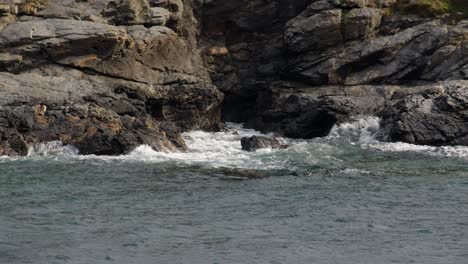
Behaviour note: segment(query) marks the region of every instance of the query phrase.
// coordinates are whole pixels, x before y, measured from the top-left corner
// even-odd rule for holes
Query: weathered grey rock
[[[445,145],[468,145],[468,123],[466,122],[468,115],[468,81],[449,81],[441,83],[420,87],[420,91],[410,95],[396,95],[388,104],[382,115],[382,120],[384,131],[383,135],[387,135],[386,140],[393,141],[401,141],[415,144],[434,145],[438,146]]]
[[[319,13],[311,12],[307,10],[297,17],[291,20],[286,24],[287,28],[285,32],[285,40],[288,51],[293,52],[303,52],[311,50],[318,50],[332,46],[339,45],[344,42],[340,31],[341,27],[341,21],[342,13],[341,9],[333,9],[331,10],[326,10]]]
[[[226,93],[223,108],[225,120],[241,122],[265,131],[274,131],[287,136],[307,138],[326,135],[334,124],[348,121],[353,115],[377,115],[383,118],[390,139],[425,144],[464,144],[464,91],[443,81],[444,93],[438,95],[425,91],[441,80],[452,80],[457,84],[468,78],[468,20],[457,21],[449,17],[439,20],[390,11],[396,0],[274,0],[270,1],[176,0],[99,0],[87,1],[65,0],[24,0],[0,5],[0,154],[23,155],[31,144],[52,140],[76,145],[83,153],[116,154],[127,152],[139,144],[147,144],[158,150],[185,149],[179,132],[194,129],[216,129],[222,126],[219,113],[223,96],[215,87]],[[434,117],[448,120],[445,126]],[[411,86],[423,83],[428,86]]]
[[[126,8],[128,14],[116,13],[110,19],[115,24],[125,15],[132,17],[131,26],[121,26],[109,25],[99,14],[110,1],[102,0],[90,2],[62,1],[50,0],[48,6],[42,6],[32,13],[22,13],[5,27],[0,33],[0,136],[0,155],[26,155],[28,147],[38,143],[57,140],[77,147],[81,154],[109,155],[127,153],[142,143],[160,151],[186,150],[186,144],[179,133],[192,129],[216,130],[222,126],[220,118],[220,106],[223,96],[210,81],[198,53],[195,36],[196,30],[193,15],[180,6],[180,1],[171,1],[159,4],[173,8],[171,12],[161,7],[149,5],[147,1],[121,1],[117,9],[122,10]],[[186,27],[180,34],[167,27],[151,25],[175,19],[174,12],[179,14],[179,22]],[[161,14],[164,21],[149,21]],[[146,10],[151,13],[140,14],[139,10]]]
[[[380,25],[382,17],[382,12],[380,9],[372,8],[355,8],[350,11],[344,16],[343,21],[343,36],[345,40],[350,40],[360,38],[369,38]]]
[[[9,25],[0,33],[0,47],[4,47],[3,51],[13,54],[22,55],[22,67],[32,67],[51,60],[62,65],[92,70],[105,75],[144,83],[161,84],[170,83],[180,79],[187,83],[194,83],[200,78],[206,78],[202,68],[198,68],[193,65],[195,57],[186,40],[179,38],[174,31],[166,27],[156,27],[146,28],[142,26],[133,26],[126,29],[115,26],[85,21],[71,20],[50,19],[35,21],[16,22]],[[119,56],[110,56],[113,54],[119,54]]]
[[[271,148],[275,149],[282,148],[287,148],[287,145],[281,143],[278,139],[259,136],[254,136],[250,137],[243,137],[241,140],[242,150],[247,151],[251,151],[249,152],[255,151],[258,149],[267,148]]]
[[[382,118],[382,130],[379,134],[380,139],[386,141],[401,141],[414,144],[435,145],[468,145],[468,123],[466,123],[468,111],[468,81],[447,81],[428,85],[410,86],[391,86],[387,85],[375,86],[351,86],[347,87],[339,86],[315,88],[297,87],[294,93],[284,87],[274,89],[267,100],[271,106],[259,116],[257,122],[258,127],[264,131],[273,131],[289,137],[304,138],[322,137],[328,135],[334,125],[350,121],[356,116],[378,116]]]
[[[55,19],[46,19],[44,20],[18,21],[7,26],[0,34],[0,46],[3,50],[18,54],[22,53],[30,55],[32,60],[40,59],[40,52],[47,52],[47,55],[57,58],[72,56],[79,56],[85,54],[95,53],[99,55],[106,56],[110,54],[114,48],[124,45],[126,40],[128,40],[128,36],[125,30],[114,26],[84,21]],[[95,47],[102,47],[100,50]]]
[[[161,9],[159,10],[164,10],[166,11],[162,11],[165,13],[166,19],[165,25],[175,29],[179,28],[185,11],[186,11],[182,0],[149,0],[149,5],[153,8],[151,9],[157,8],[156,10]],[[191,8],[191,5],[186,7]]]
[[[106,78],[84,74],[76,70],[60,71],[60,77],[48,77],[34,72],[16,75],[0,72],[0,116],[4,117],[0,124],[0,130],[17,138],[22,138],[24,144],[29,146],[35,143],[59,140],[66,144],[74,145],[79,149],[81,154],[121,154],[132,150],[139,145],[146,144],[160,151],[185,150],[185,144],[179,132],[194,128],[205,129],[217,129],[219,122],[219,105],[222,98],[216,88],[203,85],[176,85],[158,87],[110,78]],[[24,154],[24,152],[4,146],[0,148],[6,153]]]
[[[228,52],[221,56],[210,52],[206,52],[213,82],[227,95],[224,107],[224,115],[227,120],[248,122],[249,125],[269,131],[270,126],[264,127],[265,123],[278,127],[274,121],[268,122],[261,121],[265,113],[272,110],[270,102],[281,104],[281,100],[267,98],[273,83],[280,81],[293,81],[305,86],[348,86],[401,84],[466,79],[468,71],[467,55],[465,51],[467,46],[467,32],[466,21],[455,22],[448,20],[429,19],[415,15],[400,13],[390,8],[398,1],[393,0],[371,1],[338,1],[334,0],[306,1],[271,1],[247,5],[246,1],[238,1],[227,4],[215,0],[204,4],[202,8],[204,23],[202,30],[202,39],[207,51],[225,48]],[[279,110],[275,115],[288,116]],[[297,87],[291,87],[291,95]],[[293,112],[307,111],[298,109]],[[265,26],[268,21],[271,25]],[[286,131],[288,126],[284,124]]]
[[[112,23],[119,25],[129,25],[144,24],[147,20],[150,10],[149,3],[145,0],[118,0],[109,2],[103,11],[103,16],[109,18]]]
[[[392,86],[361,86],[349,87],[337,86],[315,87],[303,87],[292,84],[282,83],[268,93],[262,94],[262,100],[259,101],[259,108],[264,111],[258,113],[256,123],[256,127],[262,131],[267,132],[272,131],[287,137],[298,138],[307,138],[322,137],[328,135],[331,129],[334,125],[349,121],[352,117],[362,115],[378,115],[385,107],[386,101],[398,87]]]
[[[176,29],[183,18],[184,8],[183,4],[181,0],[159,0],[155,1],[139,0],[117,0],[109,2],[103,12],[103,16],[109,19],[111,23],[118,25],[141,25],[143,24],[149,26],[163,26],[168,25]]]

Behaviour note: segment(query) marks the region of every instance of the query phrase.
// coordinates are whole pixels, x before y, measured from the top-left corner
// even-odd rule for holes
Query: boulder
[[[258,150],[256,149],[269,148],[277,149],[282,148],[287,148],[287,145],[282,144],[281,141],[275,138],[264,137],[260,136],[254,136],[250,137],[243,137],[241,140],[242,150],[252,152]]]
[[[25,155],[23,144],[27,146],[43,142],[58,141],[75,146],[82,154],[115,155],[126,153],[144,143],[159,151],[168,151],[185,150],[186,146],[179,132],[191,129],[216,129],[220,126],[219,107],[222,97],[215,87],[200,84],[188,85],[153,86],[105,77],[84,74],[77,70],[63,70],[58,66],[43,70],[60,72],[60,76],[45,76],[34,72],[18,74],[0,73],[0,135],[6,138],[0,147],[0,153]]]
[[[270,92],[262,95],[259,108],[264,111],[259,112],[255,122],[256,128],[263,132],[274,132],[286,137],[297,138],[311,138],[327,136],[334,125],[347,122],[355,116],[363,115],[370,116],[377,116],[385,107],[386,101],[398,87],[392,86],[356,86],[352,87],[336,86],[313,87],[307,86],[297,86],[291,83],[278,83]]]
[[[422,86],[418,92],[408,95],[397,94],[389,103],[382,115],[382,121],[384,132],[387,138],[382,139],[392,141],[399,141],[416,144],[442,146],[443,145],[468,145],[468,125],[466,121],[468,118],[468,81],[449,81],[436,84]]]

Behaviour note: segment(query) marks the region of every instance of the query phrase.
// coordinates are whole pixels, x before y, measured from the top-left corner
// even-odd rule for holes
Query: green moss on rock
[[[414,14],[425,17],[439,17],[447,14],[452,15],[461,16],[461,18],[468,18],[468,5],[465,0],[402,0],[394,7],[395,11],[403,12],[405,13]]]

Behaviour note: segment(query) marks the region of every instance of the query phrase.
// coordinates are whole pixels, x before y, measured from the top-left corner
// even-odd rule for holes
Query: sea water
[[[261,134],[236,124],[228,124],[227,131],[215,133],[196,131],[183,134],[189,147],[189,152],[169,153],[154,152],[149,146],[140,146],[130,154],[116,157],[82,156],[71,146],[64,146],[59,142],[50,142],[32,147],[27,158],[0,157],[0,264],[39,263],[139,263],[356,263],[383,264],[388,263],[461,264],[468,263],[468,148],[420,146],[402,143],[382,143],[374,139],[379,130],[379,118],[363,117],[353,122],[334,127],[328,137],[309,140],[279,139],[291,147],[282,150],[265,149],[250,153],[241,150],[240,137]],[[262,175],[255,179],[243,178],[243,170]]]

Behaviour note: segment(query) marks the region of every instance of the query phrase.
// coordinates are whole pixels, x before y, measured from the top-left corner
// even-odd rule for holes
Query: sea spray
[[[239,124],[227,123],[226,130],[221,132],[190,131],[182,135],[188,147],[188,152],[177,152],[167,153],[154,151],[148,146],[140,146],[127,155],[119,158],[125,159],[136,160],[148,162],[172,162],[180,164],[206,166],[216,168],[224,167],[228,168],[269,169],[280,168],[281,164],[274,161],[275,156],[273,153],[278,150],[263,149],[253,153],[242,151],[240,142],[241,138],[256,135],[273,136],[271,135],[266,135],[252,129],[247,129]]]
[[[29,148],[27,156],[31,157],[44,156],[69,156],[78,155],[79,153],[78,149],[70,145],[64,145],[62,142],[58,141],[50,141],[52,142],[48,142],[36,144]]]
[[[371,116],[358,117],[353,117],[353,121],[336,125],[332,129],[327,137],[327,139],[331,140],[335,139],[346,140],[353,143],[366,143],[377,142],[375,135],[379,132],[381,119],[377,117]]]
[[[380,142],[376,139],[380,128],[380,118],[372,116],[368,117],[355,117],[350,123],[344,123],[334,126],[330,133],[327,137],[307,140],[281,138],[291,147],[283,150],[263,149],[250,153],[241,150],[240,138],[256,135],[271,136],[271,134],[265,135],[257,131],[245,128],[239,124],[228,123],[226,131],[218,132],[192,131],[182,134],[188,146],[188,152],[156,152],[150,146],[144,145],[138,147],[133,151],[125,155],[117,156],[78,156],[78,150],[72,146],[63,144],[58,141],[48,142],[34,145],[29,150],[28,157],[42,157],[53,156],[58,158],[63,157],[72,157],[76,159],[115,160],[134,162],[159,163],[164,162],[186,165],[219,168],[223,167],[230,168],[263,169],[261,170],[287,168],[292,170],[305,165],[327,165],[339,166],[342,161],[341,156],[352,148],[356,151],[394,153],[412,153],[440,157],[468,159],[468,147],[458,146],[446,146],[440,147],[415,145],[398,142],[394,143]]]

